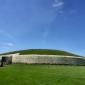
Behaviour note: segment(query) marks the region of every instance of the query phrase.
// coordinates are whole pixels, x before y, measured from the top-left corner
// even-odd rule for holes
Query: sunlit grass
[[[85,67],[83,66],[71,66],[55,65],[35,65],[19,64],[13,64],[15,65],[11,65],[0,68],[0,85],[85,85]]]

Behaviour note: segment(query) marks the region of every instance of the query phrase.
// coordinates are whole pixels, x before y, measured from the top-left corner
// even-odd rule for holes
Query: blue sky
[[[64,50],[78,54],[83,55],[85,55],[85,16],[85,0],[0,0],[0,52],[5,52],[14,50],[25,49],[39,48],[54,49]]]

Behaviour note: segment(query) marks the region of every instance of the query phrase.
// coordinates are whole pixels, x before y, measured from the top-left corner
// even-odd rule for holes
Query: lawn
[[[12,64],[14,65],[9,65],[2,68],[0,66],[0,85],[85,85],[85,67],[83,66],[70,66],[54,65],[35,65],[19,64]]]

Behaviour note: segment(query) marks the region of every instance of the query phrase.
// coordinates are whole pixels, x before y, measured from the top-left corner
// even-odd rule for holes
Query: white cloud
[[[9,47],[13,47],[15,45],[12,43],[7,43],[5,44]]]
[[[59,2],[55,2],[52,6],[58,8],[56,7],[61,8],[64,4],[64,2],[58,1]]]
[[[14,43],[10,42],[5,42],[7,43],[0,44],[0,53],[8,51],[12,48],[14,47]]]
[[[0,44],[0,47],[3,48],[9,48],[14,46],[14,43],[10,42],[8,42]]]
[[[52,5],[53,8],[56,8],[57,12],[59,12],[63,11],[64,3],[64,1],[62,0],[54,0],[53,4]]]

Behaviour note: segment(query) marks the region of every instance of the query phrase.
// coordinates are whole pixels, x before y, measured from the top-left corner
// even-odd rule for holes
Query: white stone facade
[[[82,64],[80,65],[85,64],[85,59],[81,57],[69,56],[53,55],[23,55],[15,54],[10,55],[12,56],[12,63],[21,63],[34,64]]]
[[[75,65],[85,65],[85,58],[83,57],[70,56],[56,55],[36,55],[38,54],[34,55],[19,55],[19,53],[16,54],[4,55],[1,56],[6,56],[10,58],[11,56],[12,58],[12,63],[21,63],[34,64],[66,64],[67,65],[69,64],[72,65],[70,64]]]

